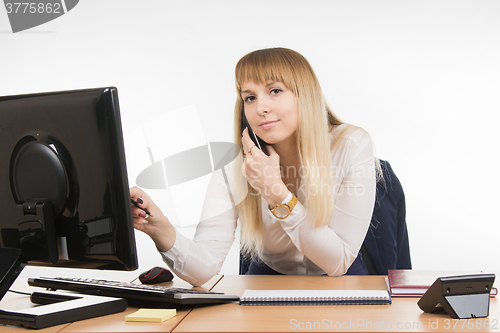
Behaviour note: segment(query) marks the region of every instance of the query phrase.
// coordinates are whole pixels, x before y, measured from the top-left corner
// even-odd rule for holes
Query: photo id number
[[[453,320],[447,319],[444,320],[444,327],[446,330],[451,329],[466,329],[470,330],[493,329],[498,329],[498,319],[491,319],[487,318],[485,319],[465,320],[451,319]]]
[[[5,5],[8,14],[15,13],[30,13],[34,14],[37,13],[41,14],[45,13],[50,14],[61,14],[61,3],[28,3],[10,2],[6,2]]]

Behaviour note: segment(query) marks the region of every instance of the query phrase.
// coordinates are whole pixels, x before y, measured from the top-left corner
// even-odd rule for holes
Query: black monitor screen
[[[1,247],[21,249],[23,261],[47,263],[72,267],[133,270],[137,268],[137,259],[133,226],[117,89],[113,87],[0,97],[0,211]]]

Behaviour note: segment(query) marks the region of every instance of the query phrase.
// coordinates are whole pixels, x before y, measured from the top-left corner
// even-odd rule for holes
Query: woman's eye
[[[255,97],[251,95],[249,97],[248,95],[245,99],[244,97],[244,102],[253,102],[251,101],[255,100]]]
[[[273,88],[272,90],[271,88],[271,94],[275,95],[283,91],[282,90],[282,89],[277,88]]]

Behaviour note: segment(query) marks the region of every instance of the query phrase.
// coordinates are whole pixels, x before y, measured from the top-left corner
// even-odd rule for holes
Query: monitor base
[[[64,293],[49,291],[44,292],[35,292],[31,294],[31,303],[42,304],[35,307],[17,311],[0,310],[0,324],[21,326],[39,329],[115,313],[122,312],[127,308],[127,302],[124,298],[119,298],[79,294],[75,293]],[[10,288],[24,268],[26,263],[21,260],[21,250],[13,249],[0,248],[0,300]]]
[[[21,326],[38,329],[59,325],[115,313],[123,312],[127,307],[127,301],[122,298],[116,298],[99,296],[52,292],[35,292],[30,296],[33,303],[44,304],[35,307],[18,311],[12,311],[0,310],[0,324]]]

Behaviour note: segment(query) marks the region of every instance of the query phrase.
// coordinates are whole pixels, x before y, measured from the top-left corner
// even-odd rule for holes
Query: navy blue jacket
[[[370,274],[387,275],[388,269],[411,269],[411,261],[408,234],[406,220],[406,215],[405,196],[400,182],[390,165],[387,161],[381,160],[380,161],[384,178],[377,183],[375,206],[370,226],[363,245],[363,258],[368,268]]]

